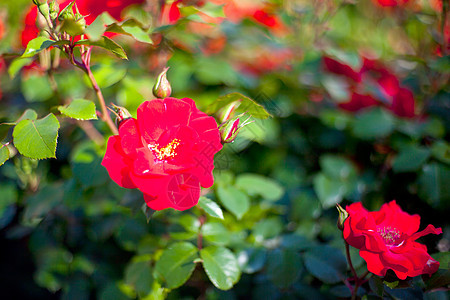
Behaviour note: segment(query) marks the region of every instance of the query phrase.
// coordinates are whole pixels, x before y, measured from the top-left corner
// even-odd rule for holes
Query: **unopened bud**
[[[349,215],[347,211],[338,204],[336,204],[336,207],[339,213],[337,224],[338,229],[343,230],[344,228],[344,223],[346,219],[347,219]]]
[[[159,75],[155,84],[152,91],[155,97],[163,99],[170,96],[171,94],[171,87],[169,82],[167,79],[166,74],[169,68],[165,68]]]
[[[236,138],[241,129],[245,126],[255,121],[249,121],[250,117],[245,121],[241,124],[240,123],[240,118],[245,114],[243,113],[231,119],[230,119],[223,123],[219,126],[219,131],[221,135],[222,144],[223,143],[229,143],[233,142]]]
[[[75,16],[72,9],[75,2],[76,1],[73,1],[62,10],[58,17],[58,20],[61,22],[65,20],[75,20]]]
[[[220,110],[218,114],[219,120],[221,123],[225,122],[231,118],[232,118],[234,113],[239,106],[241,102],[238,100],[227,105]]]
[[[35,4],[37,5],[38,9],[39,12],[46,18],[50,17],[49,16],[49,6],[47,2],[48,1],[41,1],[44,2],[40,4],[36,4],[37,0],[36,0]]]
[[[126,108],[112,104],[113,108],[112,112],[116,115],[116,119],[115,121],[117,126],[119,127],[121,122],[127,119],[132,118],[131,114],[130,114]]]
[[[51,20],[53,20],[57,19],[58,15],[60,10],[59,11],[59,6],[56,0],[53,0],[53,1],[49,3],[49,12]]]
[[[219,129],[221,135],[221,138],[223,143],[230,143],[234,141],[241,128],[239,126],[240,119],[236,118],[235,120],[230,120],[225,123],[221,126],[220,125]]]

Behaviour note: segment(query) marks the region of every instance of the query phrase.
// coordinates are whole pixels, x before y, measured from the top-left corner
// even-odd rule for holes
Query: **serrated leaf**
[[[16,122],[17,123],[21,122],[20,121],[28,119],[29,120],[36,120],[38,115],[37,114],[33,109],[26,109],[22,115],[19,118]]]
[[[49,114],[44,118],[36,120],[32,120],[26,119],[19,122],[15,127],[13,133],[13,141],[15,146],[20,153],[25,156],[34,159],[55,158],[56,147],[58,134],[58,130],[60,126],[58,120],[53,114]]]
[[[74,44],[81,45],[97,46],[109,51],[118,57],[122,59],[128,59],[126,54],[123,48],[118,44],[116,42],[105,36],[101,36],[103,37],[97,41],[83,40],[77,42]]]
[[[265,199],[270,201],[274,201],[278,200],[282,197],[284,193],[284,189],[279,183],[274,180],[260,175],[254,174],[243,174],[238,176],[236,180],[236,187],[237,187],[245,191],[249,196],[254,196],[258,195]]]
[[[106,30],[107,26],[108,25],[117,21],[106,12],[104,12],[98,16],[97,17],[90,25],[86,27],[85,32],[89,37],[89,40],[94,41],[99,41]]]
[[[41,51],[50,47],[55,41],[43,36],[40,36],[36,38],[31,40],[27,45],[25,52],[22,54],[21,58],[27,58],[31,57],[35,55]]]
[[[172,289],[176,288],[184,284],[190,277],[195,267],[194,261],[198,256],[196,247],[190,243],[186,242],[180,242],[170,246],[169,248],[165,250],[156,264],[155,270],[159,276],[161,276],[166,285],[167,288]]]
[[[11,79],[13,79],[21,69],[25,66],[29,65],[33,60],[32,58],[23,58],[19,57],[19,58],[14,59],[11,63],[8,69],[8,73]]]
[[[209,106],[207,110],[208,114],[213,114],[217,112],[222,108],[233,102],[238,101],[241,103],[235,112],[245,112],[257,119],[267,119],[270,115],[263,106],[257,103],[253,100],[239,93],[235,92],[236,93],[231,93],[220,97]]]
[[[96,110],[95,104],[91,101],[82,99],[75,99],[68,105],[62,106],[58,106],[58,110],[63,114],[69,117],[79,120],[93,120],[97,119]]]
[[[219,205],[215,202],[206,197],[200,197],[198,204],[206,213],[215,218],[224,219],[222,210]]]
[[[223,187],[219,186],[217,189],[217,195],[220,200],[225,207],[234,215],[235,215],[237,219],[241,219],[244,214],[249,210],[250,205],[250,201],[247,195],[233,186]]]
[[[227,290],[233,287],[234,284],[239,280],[240,276],[240,270],[236,259],[233,253],[229,249],[222,247],[210,246],[205,248],[200,251],[200,255],[203,260],[203,266],[207,275],[212,283],[218,288],[222,290]]]
[[[394,129],[394,117],[390,113],[383,109],[379,108],[373,108],[358,115],[353,125],[353,131],[354,135],[360,138],[365,139],[372,139],[384,137],[390,134]]]
[[[4,164],[9,158],[9,150],[7,146],[2,144],[0,144],[0,166]]]

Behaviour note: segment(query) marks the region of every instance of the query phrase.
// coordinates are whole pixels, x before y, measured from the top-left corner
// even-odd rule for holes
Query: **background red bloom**
[[[200,186],[207,188],[213,185],[213,157],[222,147],[220,136],[215,119],[198,110],[193,100],[188,98],[179,99],[173,98],[149,100],[141,104],[137,113],[137,119],[132,118],[124,121],[120,124],[118,135],[109,138],[106,152],[102,164],[108,171],[112,179],[119,185],[126,188],[137,188],[144,193],[144,199],[149,207],[156,210],[160,210],[170,207],[180,210],[188,209],[197,204],[200,194]]]
[[[97,18],[97,16],[104,12],[108,12],[112,17],[118,20],[121,20],[122,11],[129,6],[133,4],[140,4],[145,2],[145,0],[95,0],[97,1],[89,0],[77,0],[76,3],[78,9],[81,14],[85,16],[86,24],[89,25]],[[34,4],[29,10],[25,17],[25,26],[22,32],[22,44],[25,48],[29,41],[37,37],[39,33],[39,30],[36,25],[37,12],[37,8]],[[61,10],[73,1],[68,1],[59,1]]]
[[[402,280],[423,274],[433,274],[439,267],[439,263],[428,254],[426,246],[416,242],[416,239],[428,234],[438,234],[442,233],[442,229],[429,224],[423,231],[417,232],[420,224],[420,215],[410,215],[405,212],[398,206],[395,200],[383,205],[379,211],[370,212],[365,209],[360,202],[352,204],[346,208],[349,215],[344,224],[344,238],[348,244],[360,250],[359,254],[367,263],[367,267],[369,271],[379,276],[385,276],[388,269],[393,270],[398,278]]]
[[[380,62],[364,58],[361,68],[357,71],[347,65],[328,57],[324,57],[323,62],[325,69],[330,72],[344,77],[348,83],[350,98],[348,102],[339,103],[339,107],[345,110],[356,112],[364,108],[377,105],[386,107],[398,116],[402,117],[411,118],[415,117],[415,103],[413,93],[408,89],[400,86],[398,78]]]

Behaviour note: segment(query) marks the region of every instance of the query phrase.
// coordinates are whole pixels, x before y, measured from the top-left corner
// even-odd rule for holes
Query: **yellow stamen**
[[[394,228],[389,227],[385,227],[383,228],[378,228],[377,231],[384,240],[386,244],[390,245],[394,245],[396,242],[400,237],[401,236],[399,231]]]
[[[148,146],[156,155],[156,156],[159,160],[163,160],[174,157],[178,154],[175,152],[176,148],[180,145],[180,140],[175,138],[168,144],[165,147],[159,148],[159,144],[149,145]]]

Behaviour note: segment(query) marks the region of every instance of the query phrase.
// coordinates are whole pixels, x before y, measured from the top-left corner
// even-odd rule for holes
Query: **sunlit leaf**
[[[58,110],[63,114],[69,117],[79,120],[88,120],[97,119],[96,110],[95,104],[91,101],[82,99],[75,99],[68,105],[62,106],[58,106]]]
[[[227,290],[232,288],[235,283],[239,280],[240,274],[240,270],[236,259],[233,253],[229,249],[222,247],[212,246],[204,248],[200,251],[200,255],[203,261],[203,266],[207,275],[213,284],[218,288],[222,290]]]
[[[19,122],[15,127],[13,133],[13,137],[14,145],[21,154],[27,157],[36,159],[55,158],[56,147],[58,134],[58,130],[60,126],[58,120],[53,114],[49,114],[44,118],[36,120],[32,120],[26,119]]]
[[[222,210],[218,204],[206,197],[200,197],[198,204],[203,210],[211,216],[215,218],[223,219],[223,214]]]

